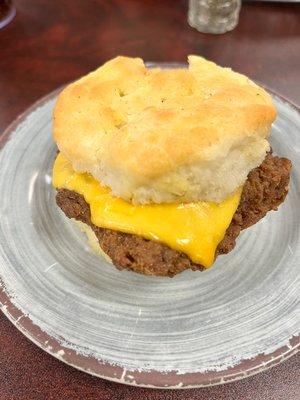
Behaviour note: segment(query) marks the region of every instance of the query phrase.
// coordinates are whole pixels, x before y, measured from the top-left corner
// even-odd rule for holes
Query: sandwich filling
[[[112,260],[119,269],[129,269],[151,275],[172,276],[188,268],[201,270],[206,267],[201,263],[192,261],[188,254],[154,238],[148,239],[138,234],[105,227],[94,224],[91,207],[82,193],[87,193],[87,188],[94,180],[91,176],[84,174],[79,174],[75,172],[70,164],[63,156],[59,155],[54,165],[53,178],[53,184],[58,190],[56,198],[57,203],[67,217],[75,219],[82,222],[94,232],[101,248]],[[227,253],[234,248],[236,238],[242,230],[254,224],[266,215],[268,211],[275,210],[284,200],[288,191],[288,187],[291,163],[288,159],[278,157],[268,154],[262,164],[250,172],[244,185],[238,206],[234,213],[226,231],[214,250],[214,256]],[[93,190],[88,194],[96,199],[96,186],[100,184],[96,182]],[[164,217],[163,212],[159,218],[160,223],[164,224]],[[106,191],[106,198],[110,191],[100,186],[101,191]],[[128,207],[127,214],[118,211],[118,215],[128,215]],[[176,234],[177,225],[173,225],[173,230]],[[118,205],[119,199],[113,198]],[[86,178],[80,181],[78,175],[83,175],[80,179]],[[108,211],[111,203],[107,203]],[[201,236],[197,242],[201,242]]]
[[[174,203],[139,205],[134,205],[112,195],[109,189],[103,186],[89,174],[75,172],[70,162],[60,153],[56,159],[53,172],[53,186],[59,189],[68,189],[82,195],[90,208],[91,220],[95,226],[137,235],[150,240],[161,242],[176,250],[187,254],[194,263],[203,265],[206,269],[214,263],[216,247],[224,237],[226,231],[239,204],[242,189],[238,189],[234,194],[220,203],[206,202],[201,201],[189,203]]]

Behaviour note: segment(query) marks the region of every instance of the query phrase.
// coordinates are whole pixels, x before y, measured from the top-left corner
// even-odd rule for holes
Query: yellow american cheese
[[[71,190],[83,195],[86,201],[90,205],[92,222],[96,226],[137,235],[166,244],[171,248],[187,254],[192,261],[202,265],[207,268],[213,264],[217,246],[223,238],[240,201],[241,189],[237,190],[235,194],[219,204],[207,202],[197,202],[182,204],[166,204],[134,205],[112,195],[109,189],[103,186],[89,174],[74,172],[71,163],[60,153],[55,160],[53,171],[53,187],[58,188],[63,188]]]

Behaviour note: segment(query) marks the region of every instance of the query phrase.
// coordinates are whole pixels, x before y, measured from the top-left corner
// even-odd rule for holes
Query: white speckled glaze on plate
[[[51,135],[52,110],[56,97],[55,93],[35,105],[7,130],[2,142],[10,136],[0,154],[1,219],[0,224],[0,304],[3,311],[23,333],[42,348],[63,361],[92,374],[123,383],[142,386],[182,388],[218,384],[242,378],[268,368],[296,352],[299,347],[300,315],[299,299],[300,291],[300,114],[296,109],[278,97],[274,97],[279,114],[272,131],[271,142],[274,152],[292,159],[293,168],[289,195],[277,213],[273,212],[256,225],[241,234],[234,251],[218,258],[213,268],[204,272],[185,271],[173,278],[148,277],[125,271],[120,272],[90,250],[85,236],[58,210],[54,199],[55,193],[51,186],[51,170],[56,151]]]

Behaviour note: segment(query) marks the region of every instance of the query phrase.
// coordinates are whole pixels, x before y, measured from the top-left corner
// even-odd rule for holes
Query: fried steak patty
[[[204,270],[203,266],[192,262],[187,255],[172,249],[165,244],[146,239],[139,236],[97,227],[91,221],[90,207],[81,194],[65,189],[59,189],[56,196],[56,202],[68,218],[73,218],[90,226],[94,232],[102,249],[111,259],[114,265],[119,269],[127,269],[148,275],[167,276],[173,276],[182,271],[189,268],[193,270]],[[216,256],[230,252],[235,246],[235,241],[241,230],[249,227],[265,216],[268,211],[275,210],[284,200],[288,191],[288,186],[291,167],[291,162],[287,159],[268,154],[260,166],[251,171],[244,186],[239,206],[227,230],[224,238],[217,247]]]

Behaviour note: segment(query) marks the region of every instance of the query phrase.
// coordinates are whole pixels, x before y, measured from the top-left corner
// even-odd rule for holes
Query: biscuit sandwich
[[[268,93],[246,77],[197,56],[190,56],[188,69],[148,69],[140,58],[116,57],[93,72],[66,87],[59,95],[54,112],[54,138],[59,150],[53,169],[53,184],[57,191],[56,202],[66,216],[79,222],[81,229],[85,230],[94,248],[99,249],[118,269],[126,269],[149,275],[172,276],[186,269],[204,270],[212,266],[217,256],[231,251],[240,232],[259,221],[269,210],[276,210],[286,197],[291,167],[290,160],[272,155],[268,139],[272,124],[276,117],[276,110]]]

